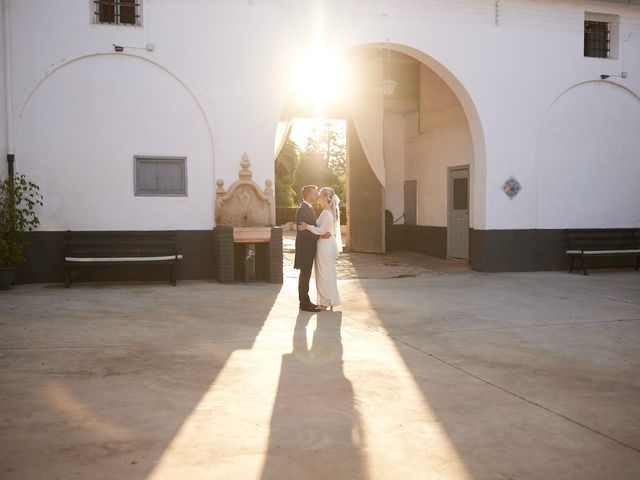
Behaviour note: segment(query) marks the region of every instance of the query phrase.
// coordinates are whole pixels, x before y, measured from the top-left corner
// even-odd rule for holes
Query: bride
[[[301,223],[299,230],[307,229],[317,235],[322,235],[328,232],[332,235],[325,239],[321,238],[318,240],[315,261],[315,268],[316,288],[318,297],[317,304],[323,310],[332,309],[341,303],[337,282],[336,257],[342,250],[342,241],[340,227],[340,212],[339,208],[340,200],[332,188],[323,187],[318,194],[318,203],[324,208],[314,226]]]

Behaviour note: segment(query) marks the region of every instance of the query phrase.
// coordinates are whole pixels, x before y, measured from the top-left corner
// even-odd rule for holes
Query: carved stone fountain
[[[282,230],[275,227],[275,201],[271,180],[266,180],[264,190],[252,180],[251,164],[248,155],[244,153],[240,165],[239,178],[226,190],[222,179],[217,180],[215,213],[216,227],[214,231],[214,244],[216,249],[217,275],[220,282],[230,282],[241,280],[249,282],[260,279],[275,283],[282,283]]]

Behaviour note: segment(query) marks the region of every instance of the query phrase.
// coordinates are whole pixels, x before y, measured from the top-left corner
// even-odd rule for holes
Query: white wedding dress
[[[340,305],[341,301],[337,283],[336,257],[342,250],[342,245],[338,245],[339,240],[341,243],[341,235],[337,234],[336,229],[339,228],[331,210],[324,209],[316,221],[316,226],[309,226],[308,229],[313,233],[317,235],[322,235],[328,232],[332,235],[326,239],[320,238],[317,243],[317,248],[314,266],[315,270],[316,287],[318,299],[316,304],[326,306],[335,306]]]

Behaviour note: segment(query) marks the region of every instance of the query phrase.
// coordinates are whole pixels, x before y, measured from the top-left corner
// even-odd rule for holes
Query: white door
[[[447,230],[448,236],[448,256],[454,258],[469,259],[469,171],[468,167],[457,167],[449,169],[448,190],[448,226]]]

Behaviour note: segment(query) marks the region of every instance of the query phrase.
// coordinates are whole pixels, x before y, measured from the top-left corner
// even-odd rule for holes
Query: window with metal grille
[[[610,54],[610,26],[608,22],[592,21],[584,21],[584,56],[589,57],[609,58]]]
[[[136,196],[186,196],[187,192],[186,157],[156,157],[136,156],[134,170],[134,184]]]
[[[95,10],[95,22],[105,24],[128,25],[140,25],[140,13],[139,15],[140,5],[139,0],[94,0]]]

